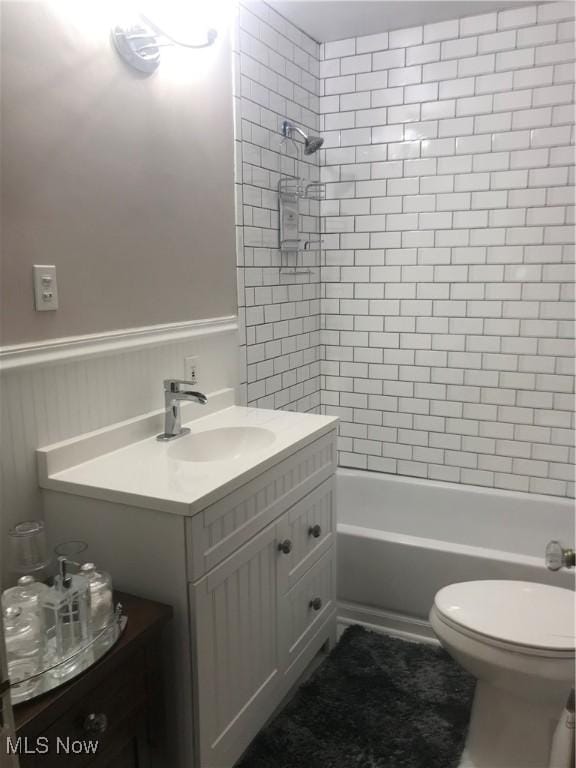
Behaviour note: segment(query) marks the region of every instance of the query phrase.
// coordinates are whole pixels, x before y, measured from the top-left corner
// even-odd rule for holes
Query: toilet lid
[[[435,608],[448,620],[466,629],[500,641],[527,647],[551,650],[574,650],[576,642],[575,631],[575,593],[570,590],[537,583],[507,580],[487,580],[458,583],[442,588],[435,596]]]

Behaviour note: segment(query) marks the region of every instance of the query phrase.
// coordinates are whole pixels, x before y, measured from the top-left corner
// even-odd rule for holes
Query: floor
[[[463,751],[475,680],[465,672],[439,647],[406,641],[376,633],[355,625],[344,631],[337,646],[256,739],[240,762],[237,768],[457,768]]]

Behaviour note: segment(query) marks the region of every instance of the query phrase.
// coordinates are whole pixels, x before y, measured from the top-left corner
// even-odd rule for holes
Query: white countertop
[[[158,414],[137,420],[37,450],[40,486],[47,489],[185,515],[192,515],[221,498],[305,445],[334,429],[337,419],[325,416],[250,408],[232,405],[186,423],[194,434],[223,427],[260,427],[273,432],[273,441],[269,445],[224,461],[185,461],[172,457],[177,452],[172,448],[187,437],[167,442],[157,441],[154,435],[114,448],[127,439],[126,435],[152,430],[158,426]]]

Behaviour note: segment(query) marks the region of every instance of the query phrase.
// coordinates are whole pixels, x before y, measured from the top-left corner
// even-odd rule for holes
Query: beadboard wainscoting
[[[39,447],[97,429],[163,407],[163,378],[184,378],[184,358],[198,355],[198,389],[208,394],[224,388],[238,387],[238,332],[237,317],[228,317],[158,326],[0,349],[1,434],[0,439],[2,482],[2,539],[10,527],[19,520],[36,519],[41,515],[40,495],[36,475],[35,450]]]
[[[531,6],[323,44],[322,52],[321,128],[324,138],[322,178],[327,184],[327,199],[323,204],[327,263],[322,276],[325,355],[322,398],[326,413],[340,416],[340,465],[425,478],[561,496],[573,494],[574,318],[574,3],[566,2]]]
[[[281,126],[284,119],[289,119],[315,135],[319,132],[320,45],[263,2],[240,2],[234,42],[234,76],[238,300],[242,334],[242,389],[246,403],[259,407],[318,412],[320,407],[320,258],[318,253],[309,252],[302,255],[310,274],[286,274],[282,272],[279,247],[278,186],[280,175],[299,176],[311,182],[319,181],[319,153],[304,157],[301,144],[282,140]],[[319,201],[301,201],[303,231],[310,234],[319,232]]]

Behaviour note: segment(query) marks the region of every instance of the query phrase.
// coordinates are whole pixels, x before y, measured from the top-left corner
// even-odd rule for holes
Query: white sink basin
[[[223,427],[190,434],[175,441],[168,449],[169,458],[181,461],[198,462],[231,461],[263,449],[271,445],[276,440],[275,435],[272,431],[265,428],[248,426]]]
[[[184,421],[192,432],[170,442],[161,442],[155,439],[158,429],[158,414],[145,414],[141,417],[38,450],[37,455],[42,487],[52,490],[91,496],[96,488],[100,500],[187,516],[192,516],[310,442],[327,435],[337,426],[335,417],[287,411],[242,407],[233,404],[234,390],[223,390],[212,395],[206,408],[215,410],[208,413],[194,406],[184,412]],[[188,419],[189,413],[197,419]]]

